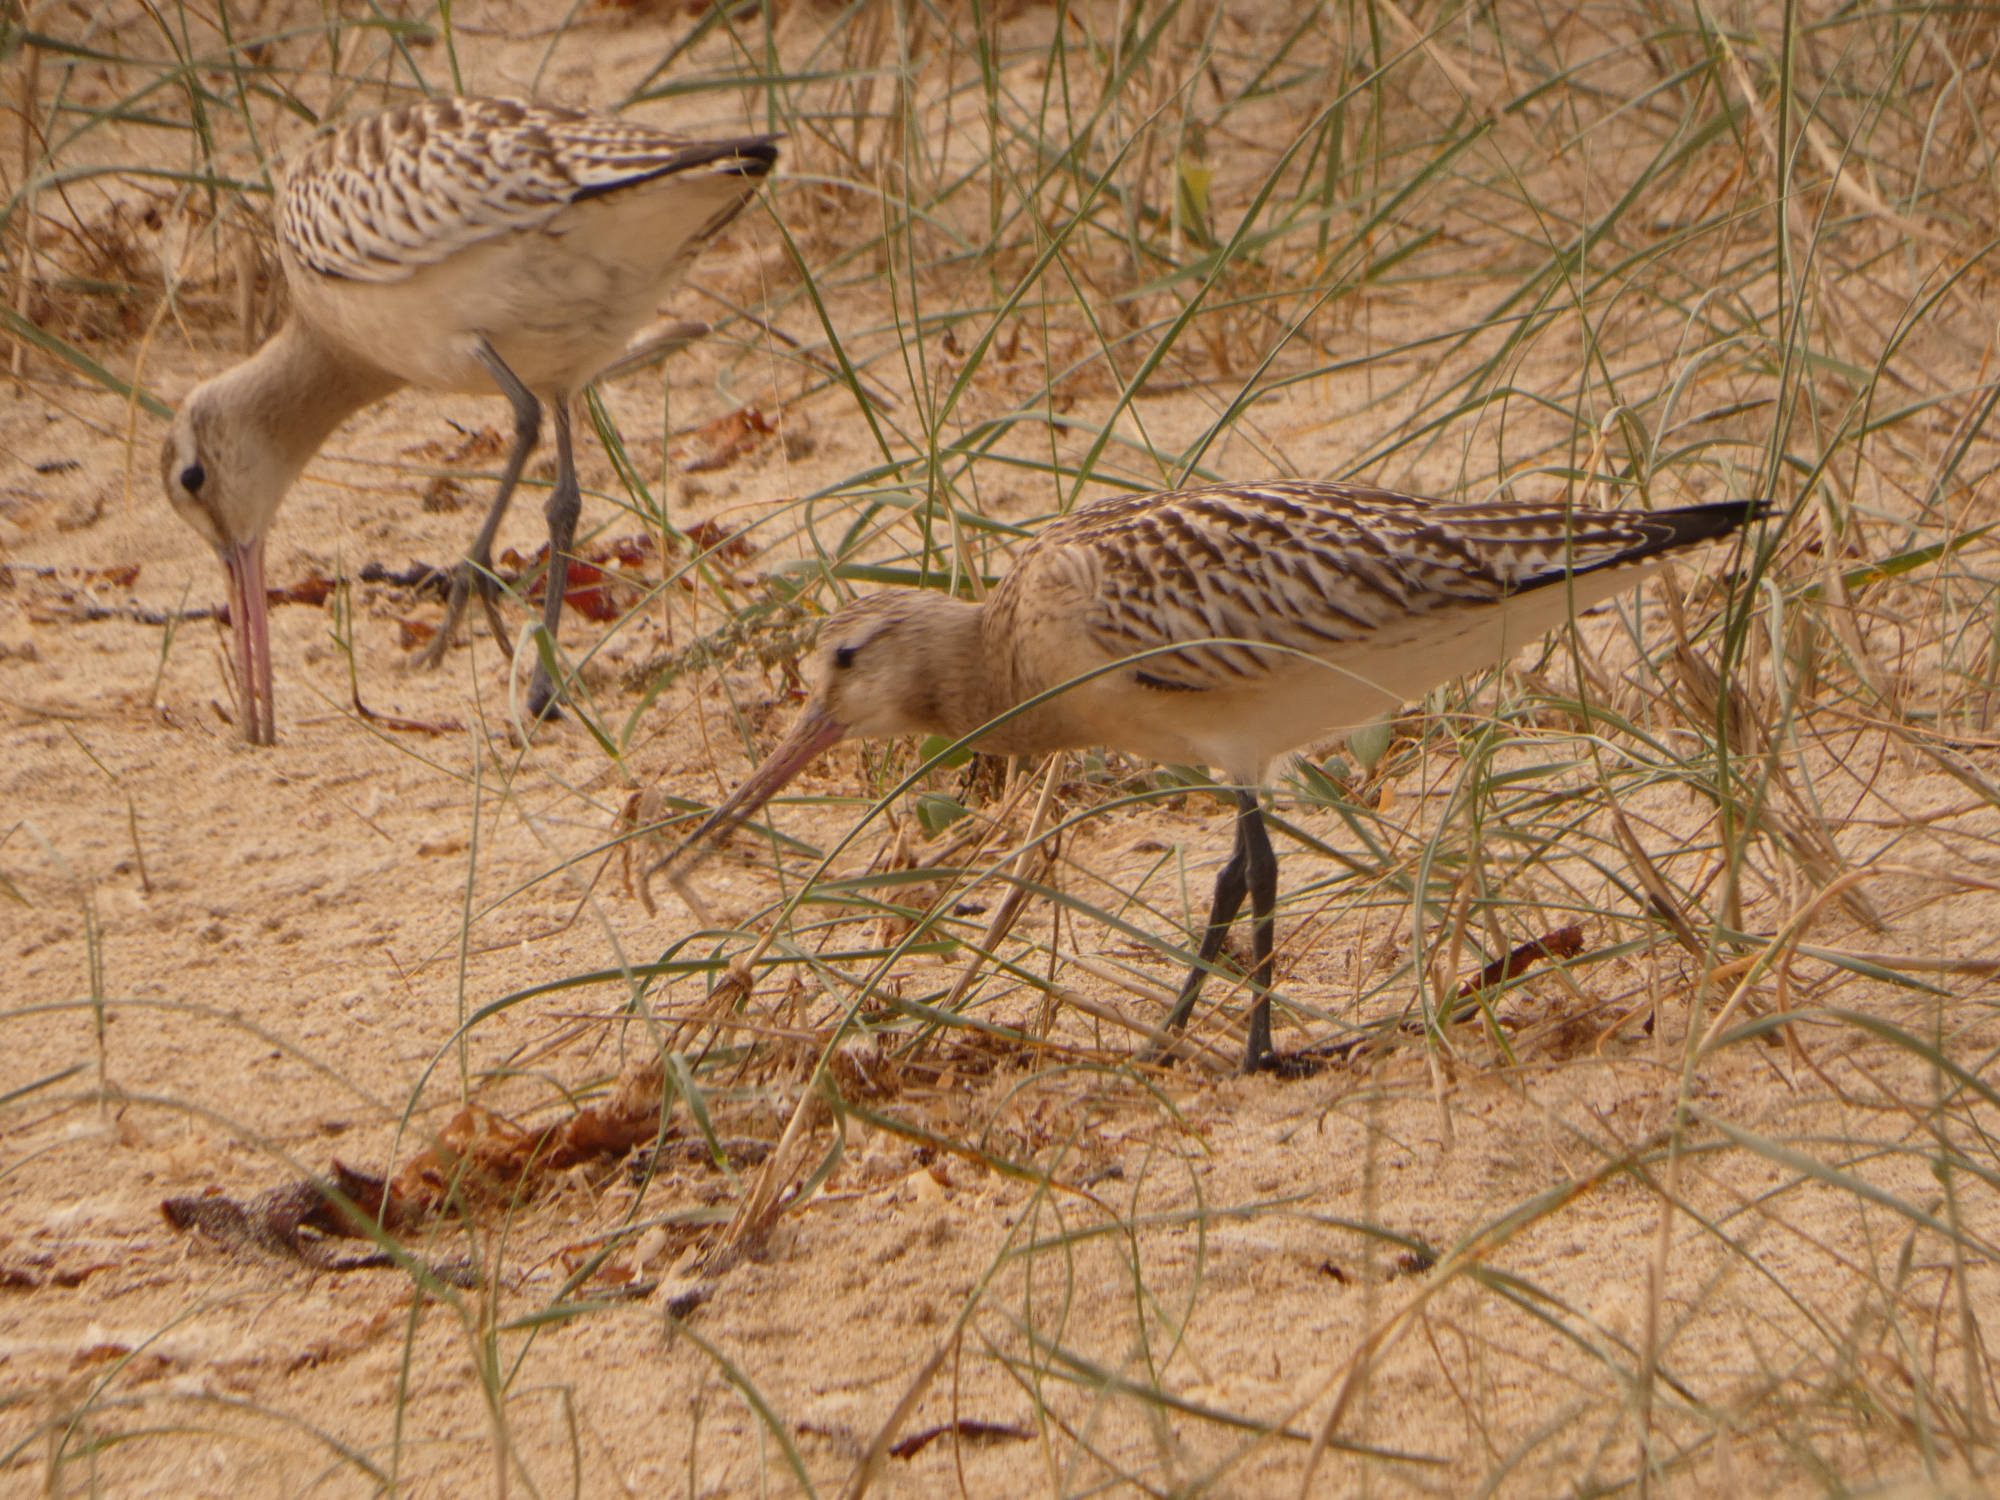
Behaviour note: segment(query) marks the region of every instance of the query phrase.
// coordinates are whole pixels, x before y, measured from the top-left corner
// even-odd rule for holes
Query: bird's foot
[[[549,679],[545,665],[538,662],[527,699],[528,716],[531,722],[560,721],[563,717],[560,706],[560,694]]]
[[[1243,1066],[1243,1076],[1267,1074],[1282,1080],[1291,1081],[1316,1076],[1338,1059],[1320,1050],[1310,1048],[1288,1053],[1267,1047],[1246,1057]],[[1169,1067],[1187,1057],[1189,1048],[1178,1033],[1151,1043],[1137,1054],[1136,1061],[1146,1067]]]
[[[436,669],[448,653],[469,600],[476,591],[494,639],[508,659],[512,659],[512,641],[498,607],[499,584],[488,567],[483,567],[471,559],[465,559],[452,569],[444,617],[431,641],[418,658],[419,665],[426,669]]]
[[[1272,1050],[1246,1060],[1245,1075],[1268,1074],[1283,1081],[1295,1081],[1316,1076],[1329,1066],[1331,1059],[1316,1055],[1310,1049],[1289,1053]]]

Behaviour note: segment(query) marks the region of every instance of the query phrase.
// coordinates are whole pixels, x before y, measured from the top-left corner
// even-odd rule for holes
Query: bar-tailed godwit
[[[563,107],[498,99],[436,97],[344,124],[308,146],[285,173],[276,211],[277,242],[293,305],[286,324],[256,355],[189,393],[163,446],[162,473],[169,501],[219,552],[231,580],[231,614],[247,739],[268,745],[276,738],[262,559],[266,534],[282,497],[323,442],[347,416],[407,383],[435,390],[505,394],[514,409],[514,438],[495,499],[453,584],[447,615],[427,659],[440,660],[472,588],[477,589],[504,649],[507,636],[492,603],[491,545],[539,431],[542,402],[554,408],[558,475],[547,505],[550,551],[543,626],[554,642],[580,501],[572,454],[570,402],[603,368],[630,356],[633,337],[701,246],[744,207],[777,159],[771,137],[692,141],[644,124]],[[555,690],[538,660],[528,704],[535,715],[550,707]]]
[[[1113,498],[1081,508],[1041,530],[982,604],[927,590],[896,589],[865,596],[835,613],[820,630],[814,691],[788,736],[684,844],[649,874],[682,869],[754,812],[820,752],[844,738],[936,733],[1006,755],[1103,745],[1167,763],[1210,764],[1238,790],[1235,849],[1219,874],[1199,951],[1166,1024],[1183,1026],[1247,893],[1254,921],[1247,1071],[1273,1060],[1269,1013],[1276,863],[1256,794],[1280,754],[1367,722],[1462,674],[1502,662],[1578,611],[1637,584],[1669,553],[1730,534],[1762,512],[1757,502],[1726,502],[1650,512],[1603,512],[1516,501],[1450,504],[1344,484],[1278,481]]]

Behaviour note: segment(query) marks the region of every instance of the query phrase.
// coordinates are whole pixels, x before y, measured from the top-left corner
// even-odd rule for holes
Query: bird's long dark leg
[[[422,659],[424,665],[434,667],[443,660],[472,590],[476,588],[496,640],[504,653],[511,650],[508,633],[496,606],[491,549],[527,460],[538,441],[541,404],[493,349],[486,338],[481,335],[474,353],[514,408],[514,441],[494,500],[465,559],[454,569],[445,619]]]
[[[555,411],[558,464],[557,480],[546,507],[550,540],[543,623],[548,650],[538,654],[528,700],[529,713],[533,718],[556,717],[556,692],[546,665],[556,648],[557,632],[565,598],[569,563],[581,506],[580,490],[574,469],[569,401],[565,399]]]
[[[1217,877],[1210,916],[1196,963],[1192,967],[1165,1025],[1170,1030],[1182,1029],[1191,1015],[1208,972],[1213,965],[1247,893],[1250,898],[1254,923],[1252,985],[1256,997],[1251,1010],[1245,1072],[1254,1072],[1267,1065],[1273,1055],[1269,1015],[1269,993],[1272,976],[1272,943],[1276,888],[1276,860],[1254,791],[1237,789],[1238,815],[1233,853]]]
[[[1249,1032],[1244,1071],[1251,1074],[1269,1065],[1274,1056],[1270,1018],[1270,994],[1273,975],[1273,934],[1277,879],[1277,862],[1255,793],[1239,790],[1239,849],[1247,851],[1247,882],[1253,920],[1251,984],[1255,997],[1249,1017]]]
[[[1232,856],[1219,872],[1214,889],[1210,913],[1196,963],[1191,968],[1176,1002],[1165,1023],[1167,1030],[1180,1030],[1191,1016],[1204,982],[1218,955],[1245,897],[1250,856],[1246,843],[1245,824],[1240,810]]]

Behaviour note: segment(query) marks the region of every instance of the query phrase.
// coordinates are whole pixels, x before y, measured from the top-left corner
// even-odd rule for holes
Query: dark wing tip
[[[1718,502],[1649,513],[1645,518],[1652,528],[1661,528],[1661,533],[1644,548],[1645,553],[1664,551],[1726,536],[1755,520],[1767,518],[1774,512],[1769,500],[1750,499]]]
[[[574,192],[571,202],[610,196],[658,179],[706,169],[718,175],[762,181],[771,171],[778,161],[780,135],[761,135],[746,137],[678,143],[671,156],[614,180],[595,183]],[[702,237],[720,228],[725,218],[707,227]]]
[[[719,171],[749,177],[760,178],[768,175],[777,163],[782,135],[769,134],[686,144],[679,154],[676,171],[712,165]]]
[[[745,138],[736,142],[736,155],[740,164],[737,169],[744,175],[765,176],[777,163],[782,135],[772,134]]]
[[[1553,568],[1515,582],[1509,592],[1518,593],[1563,582],[1571,577],[1637,564],[1666,553],[1727,537],[1752,521],[1774,514],[1774,507],[1764,499],[1723,501],[1659,511],[1623,513],[1609,518],[1641,532],[1640,538],[1611,555],[1585,565]]]

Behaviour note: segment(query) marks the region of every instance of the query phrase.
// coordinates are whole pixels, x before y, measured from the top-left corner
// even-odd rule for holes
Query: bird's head
[[[231,620],[245,737],[254,744],[273,744],[275,733],[263,559],[264,539],[273,512],[298,469],[275,445],[251,440],[243,425],[229,420],[232,377],[225,376],[196,387],[179,408],[161,450],[161,474],[166,495],[174,510],[215,549],[229,575]]]
[[[226,375],[197,386],[182,403],[162,445],[160,463],[165,495],[177,514],[221,554],[261,536],[299,468],[277,445],[256,440],[256,427],[231,417],[234,382]]]
[[[966,648],[968,630],[976,629],[977,607],[933,590],[894,589],[859,599],[837,612],[823,625],[814,657],[812,696],[807,711],[841,727],[843,737],[888,738],[917,733],[956,732],[949,705],[964,694],[966,673],[975,667]]]
[[[862,598],[840,610],[823,624],[815,652],[812,693],[786,738],[674,853],[648,871],[678,879],[823,752],[846,737],[881,738],[924,732],[954,732],[950,710],[968,668],[968,642],[976,639],[979,607],[931,590],[895,589]]]
[[[273,737],[268,630],[264,616],[263,545],[278,505],[325,438],[353,411],[392,392],[401,381],[317,332],[308,321],[293,317],[253,357],[197,387],[183,400],[161,449],[161,473],[166,496],[177,513],[216,550],[230,574],[232,620],[246,702],[244,732],[255,743],[270,743]]]

